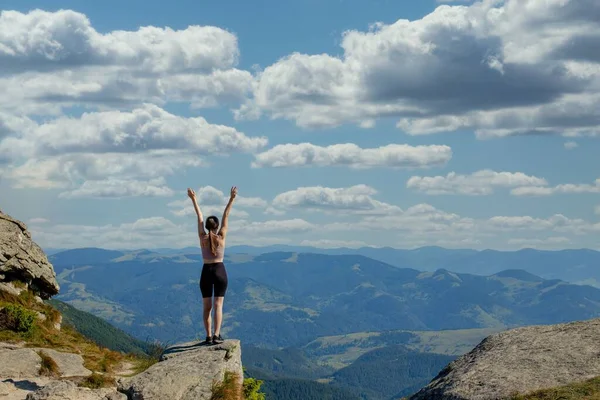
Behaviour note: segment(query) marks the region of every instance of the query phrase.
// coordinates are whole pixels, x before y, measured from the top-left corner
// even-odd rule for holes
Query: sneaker
[[[209,336],[208,335],[205,339],[205,341],[201,342],[201,345],[209,345],[213,343],[212,338]]]
[[[220,344],[224,342],[224,339],[220,336],[222,335],[216,335],[212,337],[212,343],[215,344]]]

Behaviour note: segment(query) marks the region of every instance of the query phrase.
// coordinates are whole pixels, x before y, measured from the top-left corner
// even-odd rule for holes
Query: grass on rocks
[[[41,302],[29,291],[24,291],[18,296],[0,290],[0,324],[8,325],[9,329],[0,329],[0,341],[11,343],[24,343],[25,347],[51,348],[58,351],[80,354],[84,360],[84,367],[99,374],[113,374],[125,363],[132,365],[131,369],[137,373],[142,372],[157,361],[164,348],[158,344],[154,346],[151,354],[144,356],[122,353],[100,346],[91,340],[85,337],[70,326],[64,324],[59,331],[55,325],[60,322],[61,318],[60,312],[48,304]],[[49,371],[53,368],[49,366]]]
[[[555,388],[540,390],[527,394],[514,396],[509,400],[600,400],[600,376],[583,382],[581,382]]]
[[[228,371],[225,372],[223,381],[213,383],[211,400],[265,400],[265,394],[259,391],[263,381],[251,378],[243,379],[238,374]]]
[[[42,351],[39,351],[38,354],[41,359],[41,364],[39,372],[41,376],[45,376],[58,378],[62,374],[56,362],[52,358]]]

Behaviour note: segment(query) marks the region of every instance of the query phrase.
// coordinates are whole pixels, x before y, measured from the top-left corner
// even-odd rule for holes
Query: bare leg
[[[219,336],[220,332],[223,314],[222,310],[223,308],[224,297],[215,297],[214,299],[215,315],[215,336]]]
[[[204,326],[206,331],[206,335],[207,337],[211,337],[212,336],[211,331],[211,320],[212,302],[212,298],[203,298],[203,318]]]

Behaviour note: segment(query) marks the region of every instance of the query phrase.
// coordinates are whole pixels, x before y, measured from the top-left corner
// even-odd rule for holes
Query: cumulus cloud
[[[225,101],[240,101],[251,91],[253,79],[249,72],[235,69],[239,58],[237,38],[234,34],[218,27],[206,26],[192,26],[179,30],[146,26],[134,31],[113,31],[102,34],[96,31],[84,14],[69,10],[52,12],[33,10],[27,13],[4,11],[0,14],[0,62],[3,66],[0,76],[3,93],[0,97],[0,103],[4,108],[45,114],[75,103],[84,103],[90,106],[110,106],[140,103],[143,99],[155,101],[189,101],[198,106],[209,106]],[[47,104],[53,104],[54,108],[47,108]]]
[[[77,248],[90,246],[117,249],[137,249],[143,247],[159,247],[171,246],[175,248],[197,244],[197,236],[193,235],[193,230],[183,225],[177,225],[163,217],[149,217],[130,222],[119,224],[94,225],[72,224],[62,224],[38,226],[31,226],[32,238],[43,247],[66,248]]]
[[[545,179],[527,175],[520,172],[515,173],[507,172],[498,172],[490,170],[483,170],[467,175],[462,175],[452,172],[444,176],[425,177],[415,176],[411,177],[407,182],[406,187],[412,189],[431,195],[461,194],[466,195],[491,195],[496,187],[510,188],[526,186],[538,188],[542,190],[547,183]]]
[[[342,55],[338,57],[326,54],[314,55],[294,53],[282,58],[259,73],[253,99],[238,110],[237,118],[256,117],[263,113],[275,118],[289,119],[304,127],[336,126],[348,122],[369,128],[378,117],[400,116],[398,126],[410,134],[422,134],[467,129],[474,129],[480,137],[489,137],[537,133],[556,133],[568,135],[598,134],[600,115],[600,67],[596,49],[600,44],[600,35],[595,34],[600,28],[600,3],[594,0],[513,0],[501,1],[483,0],[467,6],[441,5],[425,17],[413,21],[399,20],[392,24],[375,23],[368,32],[352,30],[345,32],[341,41]]]
[[[199,156],[222,155],[240,152],[252,153],[264,147],[268,142],[266,137],[250,137],[228,126],[210,124],[202,117],[188,118],[176,116],[154,105],[149,104],[130,112],[110,111],[87,113],[78,118],[65,116],[39,124],[26,120],[12,121],[23,128],[0,140],[0,153],[6,156],[5,162],[12,166],[4,175],[13,181],[15,187],[54,188],[71,188],[66,197],[81,197],[89,195],[106,197],[128,195],[140,195],[165,196],[173,193],[163,184],[152,184],[153,180],[163,178],[190,167],[200,167],[208,163]],[[73,191],[83,183],[87,186]]]
[[[342,219],[324,222],[321,217],[318,224],[305,219],[293,218],[278,220],[252,221],[242,218],[233,218],[230,224],[229,244],[264,245],[279,243],[299,243],[303,245],[327,248],[338,247],[388,246],[405,248],[432,245],[463,248],[468,247],[506,249],[527,247],[550,248],[563,248],[571,243],[592,247],[596,246],[600,228],[600,224],[558,214],[549,217],[515,216],[496,216],[489,218],[470,218],[436,208],[428,204],[418,204],[408,208],[404,211],[389,215],[365,215],[346,223]],[[171,247],[176,248],[197,244],[196,222],[190,219],[178,224],[164,217],[151,217],[116,225],[70,225],[32,224],[31,229],[35,241],[46,247],[67,248],[94,246],[109,248]],[[344,237],[330,237],[344,231]],[[315,231],[320,235],[315,238]]]
[[[307,143],[289,144],[278,145],[264,152],[255,155],[255,160],[252,164],[253,168],[262,167],[341,166],[360,169],[377,167],[400,168],[424,168],[446,164],[452,157],[452,151],[450,147],[441,145],[419,146],[392,144],[378,148],[364,149],[352,143],[338,144],[327,146],[319,146]]]
[[[213,214],[216,215],[221,215],[229,199],[229,193],[226,194],[222,191],[211,186],[205,186],[195,190],[198,203],[203,213],[207,215]],[[265,210],[268,208],[268,202],[261,198],[257,197],[250,197],[242,196],[238,194],[231,212],[231,216],[239,218],[245,218],[249,217],[249,213],[238,208],[262,209]],[[169,202],[167,206],[172,208],[171,212],[177,216],[186,216],[195,215],[195,211],[189,198]]]
[[[525,186],[516,188],[511,190],[511,194],[518,196],[546,196],[556,194],[570,194],[593,193],[600,193],[600,177],[592,184],[562,184],[552,187],[547,187]]]
[[[276,209],[300,209],[361,214],[387,214],[401,212],[400,208],[374,199],[373,196],[378,192],[373,188],[366,185],[356,185],[346,188],[331,188],[319,186],[313,187],[302,187],[279,194],[272,200],[272,206]]]
[[[86,181],[78,188],[70,191],[66,191],[59,194],[59,198],[73,199],[80,198],[112,198],[117,199],[127,197],[137,197],[141,196],[160,197],[168,197],[174,194],[173,190],[166,186],[165,180],[161,178],[148,181],[122,180],[118,179],[111,179],[96,181]]]
[[[192,150],[199,154],[227,153],[234,152],[252,152],[260,149],[267,144],[267,139],[263,137],[251,138],[228,126],[210,124],[203,117],[187,118],[174,115],[154,105],[148,104],[131,111],[110,111],[85,113],[79,118],[68,117],[64,116],[36,126],[32,126],[16,137],[12,136],[0,143],[0,150],[9,151],[8,146],[22,151],[21,157],[56,155],[67,153],[104,153],[117,152],[128,153],[155,150]]]

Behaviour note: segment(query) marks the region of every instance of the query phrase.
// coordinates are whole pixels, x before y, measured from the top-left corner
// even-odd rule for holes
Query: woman
[[[226,234],[227,236],[229,213],[237,193],[237,188],[232,186],[229,200],[222,217],[222,224],[219,230],[219,219],[215,216],[209,216],[204,224],[202,213],[197,202],[196,195],[192,189],[188,188],[188,195],[192,201],[198,218],[198,231],[202,253],[204,263],[199,284],[203,299],[203,319],[206,332],[206,339],[205,344],[219,344],[223,342],[220,332],[221,327],[223,302],[228,283],[227,273],[223,262]],[[211,336],[211,312],[213,308],[213,287],[214,291],[215,325],[214,335]]]

